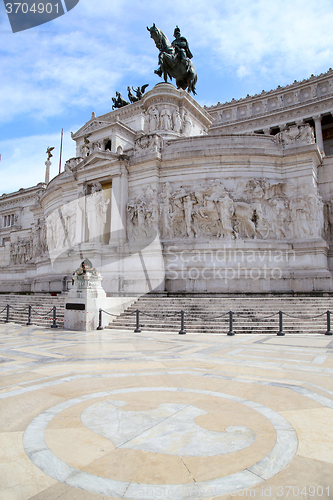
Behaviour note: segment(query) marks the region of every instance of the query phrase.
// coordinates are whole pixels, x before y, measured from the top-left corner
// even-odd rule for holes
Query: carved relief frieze
[[[298,126],[296,125],[288,128],[277,134],[274,138],[275,142],[283,147],[294,146],[298,146],[304,144],[315,144],[315,138],[313,128],[308,124]]]
[[[228,189],[221,180],[216,179],[203,184],[191,186],[179,186],[173,189],[170,183],[163,184],[160,194],[157,195],[156,189],[147,188],[143,196],[139,196],[131,201],[127,208],[129,215],[129,238],[134,239],[150,236],[152,230],[158,231],[163,240],[186,238],[194,238],[253,239],[293,239],[321,237],[324,225],[323,204],[315,189],[306,185],[296,188],[293,184],[285,182],[272,182],[265,179],[255,179],[239,181],[236,189]]]
[[[127,205],[128,221],[128,232],[130,240],[138,240],[152,237],[158,233],[160,208],[157,196],[157,190],[148,185],[144,191],[143,195],[130,201]]]
[[[10,262],[14,265],[19,265],[33,263],[35,262],[37,258],[47,253],[48,247],[46,233],[46,225],[44,220],[39,219],[33,226],[31,234],[27,237],[20,237],[10,244]]]
[[[182,135],[189,136],[192,130],[193,124],[189,114],[185,109],[170,105],[162,104],[164,105],[154,105],[150,106],[150,107],[146,113],[146,123],[145,128],[147,132],[151,134],[157,131],[162,132],[174,132]]]
[[[134,156],[136,157],[147,154],[152,153],[158,153],[161,151],[162,143],[162,138],[157,134],[148,134],[150,135],[145,135],[139,138],[135,141],[134,150]]]

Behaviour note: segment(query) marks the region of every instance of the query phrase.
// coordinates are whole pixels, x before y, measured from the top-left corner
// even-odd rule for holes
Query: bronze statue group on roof
[[[191,60],[193,56],[190,50],[187,39],[181,35],[180,29],[177,25],[174,31],[174,39],[171,44],[165,33],[154,25],[150,28],[146,27],[159,50],[158,62],[160,66],[153,72],[160,77],[163,76],[165,83],[169,79],[176,78],[176,84],[178,89],[182,89],[196,94],[195,86],[197,81],[197,75],[195,67]],[[116,97],[112,97],[113,104],[111,109],[117,109],[141,100],[146,88],[150,85],[146,84],[142,86],[134,88],[129,86],[127,87],[128,95],[128,101],[123,98],[120,92],[116,91]]]

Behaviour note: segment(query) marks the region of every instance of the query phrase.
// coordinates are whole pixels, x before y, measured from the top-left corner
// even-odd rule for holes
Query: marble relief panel
[[[220,238],[229,240],[244,239],[290,239],[317,238],[322,236],[324,224],[323,204],[314,187],[304,184],[297,188],[290,182],[274,182],[261,179],[240,180],[235,188],[230,189],[218,178],[201,184],[173,186],[167,182],[163,184],[160,193],[148,186],[143,194],[131,200],[127,208],[128,212],[129,238],[134,239],[149,236],[152,230],[159,231],[162,239],[185,238]]]

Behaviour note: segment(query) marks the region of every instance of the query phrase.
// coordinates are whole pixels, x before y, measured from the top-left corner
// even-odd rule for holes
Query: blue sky
[[[63,161],[75,155],[75,145],[69,136],[90,119],[92,110],[97,116],[111,110],[111,98],[118,89],[125,98],[127,85],[138,86],[149,82],[148,90],[161,80],[153,72],[157,65],[158,50],[145,27],[154,23],[172,39],[175,25],[179,25],[182,33],[188,39],[198,74],[197,94],[196,98],[201,105],[210,105],[270,90],[326,71],[333,66],[333,0],[251,0],[192,0],[192,2],[111,0],[80,0],[79,4],[67,14],[39,27],[13,34],[2,1],[0,5],[0,155],[0,194],[31,186],[43,181],[45,174],[46,147],[55,146],[51,177],[57,174],[59,158],[60,132],[64,127],[64,150]]]

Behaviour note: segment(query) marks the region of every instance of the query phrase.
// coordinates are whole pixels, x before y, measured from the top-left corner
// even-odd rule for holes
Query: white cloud
[[[13,136],[16,120],[28,116],[35,124],[40,122],[41,133],[34,138],[28,138],[29,118],[27,120],[27,132],[17,132],[25,137],[5,142],[5,136],[0,137],[2,182],[5,190],[17,189],[17,181],[9,172],[15,172],[24,187],[43,180],[46,142],[58,141],[57,134],[46,136],[41,131],[47,120],[49,131],[54,118],[62,117],[64,125],[68,127],[72,111],[83,110],[107,112],[111,109],[111,98],[117,89],[124,93],[127,86],[150,83],[150,87],[159,81],[153,72],[157,64],[158,52],[145,27],[155,22],[172,40],[174,26],[178,23],[182,33],[188,38],[194,57],[194,63],[200,68],[198,83],[200,90],[199,101],[208,104],[225,100],[222,88],[233,87],[227,91],[240,96],[239,88],[244,89],[244,83],[250,87],[244,94],[251,92],[250,88],[269,89],[328,70],[333,60],[333,8],[331,0],[318,0],[314,3],[301,0],[276,0],[272,3],[265,0],[220,0],[181,2],[176,5],[173,0],[157,1],[103,0],[80,0],[79,4],[67,14],[45,25],[20,33],[12,34],[5,13],[4,6],[0,3],[0,43],[2,59],[0,70],[1,87],[0,100],[0,124],[7,126]],[[207,88],[200,87],[202,81],[210,82]],[[213,79],[218,90],[212,93]]]
[[[149,0],[139,3],[120,0],[113,2],[101,0],[97,4],[88,0],[80,0],[79,4],[69,13],[44,26],[45,31],[38,28],[13,35],[1,35],[6,41],[2,63],[2,91],[0,97],[1,121],[9,121],[19,114],[30,113],[40,118],[62,115],[68,107],[86,106],[108,102],[124,78],[140,79],[153,73],[157,60],[157,51],[145,28],[154,21],[172,39],[173,27],[178,24],[190,43],[196,59],[206,71],[218,73],[222,81],[226,74],[235,75],[240,79],[250,76],[265,82],[274,81],[281,83],[291,78],[301,78],[328,68],[333,58],[332,5],[326,0],[318,0],[315,4],[311,2],[279,0],[272,2],[261,0],[210,1],[194,0],[191,4],[179,3],[176,9],[173,1],[167,0],[161,4]]]
[[[243,77],[249,74],[250,72],[248,68],[246,68],[244,64],[241,64],[238,68],[236,72],[238,77],[242,78]]]
[[[315,3],[296,0],[292,2],[285,0],[270,2],[259,0],[250,2],[242,0],[232,2],[219,2],[211,1],[202,12],[202,19],[192,16],[191,23],[196,34],[195,43],[204,45],[204,51],[213,52],[223,70],[227,67],[230,72],[235,71],[239,68],[244,68],[238,74],[239,78],[249,74],[268,79],[271,72],[280,77],[292,75],[300,77],[304,74],[313,73],[329,67],[333,58],[333,33],[331,29],[333,18],[332,3],[325,0],[319,0]],[[221,5],[225,5],[225,11],[223,16]]]

